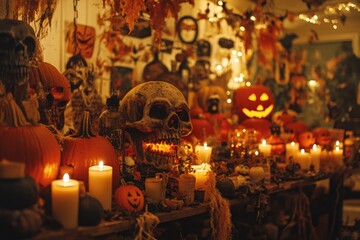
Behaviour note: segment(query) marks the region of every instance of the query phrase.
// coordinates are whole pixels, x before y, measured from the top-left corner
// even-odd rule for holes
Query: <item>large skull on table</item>
[[[125,133],[129,140],[136,154],[137,160],[154,166],[161,169],[168,168],[177,157],[177,153],[180,142],[180,138],[189,134],[192,130],[192,125],[190,121],[189,108],[187,103],[182,93],[174,86],[168,83],[160,81],[150,81],[141,84],[135,87],[125,95],[120,104],[120,110],[125,122]]]
[[[27,82],[28,77],[30,64],[30,60],[34,57],[36,49],[36,39],[34,31],[31,26],[26,23],[22,21],[10,19],[4,19],[0,21],[0,80],[7,85],[14,86],[18,86],[22,85]],[[9,88],[8,91],[12,91]]]

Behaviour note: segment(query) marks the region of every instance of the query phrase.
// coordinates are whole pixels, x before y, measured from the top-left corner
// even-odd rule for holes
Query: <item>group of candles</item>
[[[80,190],[80,182],[74,179],[70,179],[69,174],[65,173],[62,179],[56,180],[51,183],[52,216],[63,225],[64,229],[70,229],[78,227],[79,192]],[[112,202],[112,180],[113,170],[111,166],[102,165],[104,164],[101,160],[98,166],[93,166],[89,168],[89,193],[100,201],[105,210],[110,210]]]
[[[298,148],[300,143],[292,142],[286,144],[285,155],[286,153],[285,160],[287,164],[291,161],[299,163],[301,167],[301,169],[306,170],[310,170],[310,166],[313,165],[314,171],[318,172],[320,169],[320,162],[323,157],[323,152],[320,146],[314,144],[308,153],[303,149]],[[342,166],[343,164],[343,151],[338,140],[336,142],[334,149],[331,153],[333,159],[337,165]],[[259,151],[266,157],[271,156],[271,145],[266,143],[266,140],[263,140],[261,144],[258,145]]]

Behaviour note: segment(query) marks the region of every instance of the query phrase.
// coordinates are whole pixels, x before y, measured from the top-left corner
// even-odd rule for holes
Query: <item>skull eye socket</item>
[[[26,37],[23,41],[23,44],[26,45],[28,53],[35,53],[36,49],[36,44],[34,39],[30,37]]]
[[[187,111],[183,108],[181,108],[177,110],[177,114],[180,120],[186,122],[190,121],[190,120],[189,116],[188,111]]]
[[[149,112],[149,116],[152,118],[157,119],[165,119],[169,114],[169,110],[167,106],[165,104],[161,103],[157,103],[157,104],[152,105]]]
[[[9,49],[13,49],[15,45],[15,42],[13,38],[10,34],[5,33],[1,33],[0,36],[0,50],[6,50],[8,51]]]

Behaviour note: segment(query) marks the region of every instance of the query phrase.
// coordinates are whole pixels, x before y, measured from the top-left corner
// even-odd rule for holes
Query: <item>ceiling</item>
[[[254,3],[262,1],[266,2],[265,8],[276,15],[281,16],[285,15],[286,11],[292,12],[296,14],[314,12],[318,14],[323,13],[324,6],[332,5],[338,3],[346,3],[352,1],[340,0],[225,0],[226,3],[229,9],[232,9],[237,12],[241,13],[247,10],[254,8],[256,4]],[[285,20],[284,23],[285,28],[290,29],[298,28],[307,23],[297,18],[292,22]],[[351,18],[355,17],[360,19],[360,12],[353,10],[345,14],[347,18]],[[324,3],[317,8],[313,6],[309,9],[306,2],[322,2]],[[351,2],[357,3],[357,5],[360,5],[360,0],[354,0]]]

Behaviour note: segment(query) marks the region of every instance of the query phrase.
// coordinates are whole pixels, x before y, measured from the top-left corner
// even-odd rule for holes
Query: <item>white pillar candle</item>
[[[52,182],[51,187],[52,211],[52,215],[54,219],[58,221],[63,225],[64,229],[72,229],[78,227],[78,219],[79,197],[79,182],[75,180],[69,179],[69,175],[66,173],[61,180],[56,180]]]
[[[106,210],[111,210],[112,202],[112,187],[113,169],[111,166],[103,165],[103,161],[100,161],[99,165],[95,166],[91,166],[89,169],[89,191],[90,195],[94,197],[100,201],[105,211]]]
[[[299,163],[302,170],[308,170],[310,169],[311,161],[310,154],[304,151],[306,150],[302,149],[301,150],[297,155],[296,158],[296,162]]]
[[[186,174],[181,174],[179,180],[179,187],[178,192],[179,190],[179,195],[184,197],[186,206],[187,205],[190,205],[194,203],[194,196],[195,192],[196,178],[194,175],[185,173]]]
[[[265,156],[263,157],[267,157],[271,155],[271,145],[266,143],[266,140],[263,140],[261,144],[258,145],[258,146],[260,153],[261,153]]]
[[[145,181],[145,196],[151,199],[153,203],[157,203],[161,202],[165,198],[163,195],[163,182],[161,178],[157,177],[153,178],[146,178]]]
[[[342,149],[338,146],[336,147],[335,148],[332,153],[334,161],[340,166],[344,165],[343,164],[343,149]]]
[[[204,146],[198,145],[195,148],[195,153],[197,157],[200,161],[202,163],[208,163],[209,165],[210,161],[212,152],[212,147],[207,146],[207,143],[205,143]]]
[[[320,170],[320,166],[321,152],[321,148],[315,144],[314,144],[312,148],[313,149],[310,149],[311,162],[314,167],[314,170],[315,172],[319,172]]]
[[[291,158],[293,162],[296,159],[294,159],[298,153],[299,151],[299,143],[291,142],[292,143],[287,143],[286,146],[286,163],[290,163],[289,162]]]
[[[209,197],[210,186],[208,181],[209,179],[209,171],[211,171],[207,168],[207,164],[202,164],[204,165],[199,165],[203,167],[202,168],[198,168],[197,166],[194,167],[195,171],[196,172],[192,173],[195,177],[196,178],[195,185],[195,189],[198,190],[204,190],[205,192],[204,201],[208,201],[210,196]]]

